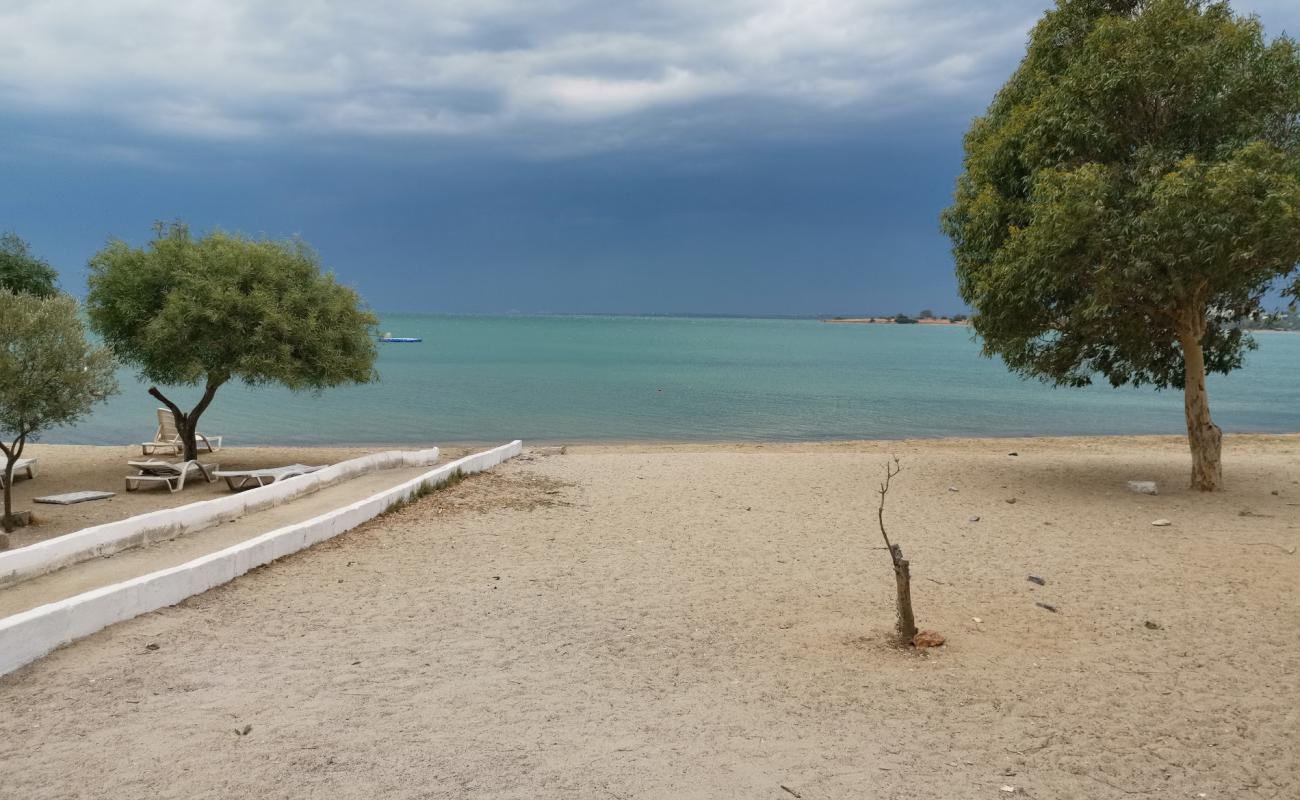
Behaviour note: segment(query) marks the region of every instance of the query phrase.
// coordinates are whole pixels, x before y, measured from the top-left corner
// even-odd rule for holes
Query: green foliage
[[[1226,372],[1239,366],[1251,342],[1237,324],[1257,311],[1268,288],[1292,273],[1300,259],[1300,48],[1286,36],[1267,42],[1258,19],[1235,17],[1227,4],[1172,0],[1060,0],[1035,28],[1022,64],[966,136],[965,171],[941,225],[952,240],[961,295],[976,310],[971,320],[987,355],[999,354],[1012,370],[1061,385],[1087,385],[1098,372],[1116,386],[1126,383],[1182,387],[1186,372],[1179,340],[1200,341],[1209,371]]]
[[[917,324],[917,320],[900,313],[895,316],[894,321],[895,324]]]
[[[72,424],[85,415],[95,403],[116,391],[114,360],[106,348],[88,344],[76,301],[63,294],[41,297],[0,288],[0,405],[0,450],[5,456],[3,468],[7,475],[27,444],[49,428]],[[11,480],[4,481],[4,529],[10,529]]]
[[[31,439],[47,428],[71,424],[86,414],[94,403],[115,392],[114,361],[108,349],[88,344],[76,301],[64,295],[41,298],[0,288],[0,318],[5,322],[0,328],[0,431],[6,440]]]
[[[217,231],[196,240],[183,224],[157,226],[155,239],[142,250],[115,239],[91,259],[87,302],[92,326],[124,361],[137,365],[143,378],[162,384],[218,386],[234,377],[253,387],[275,382],[296,390],[317,390],[350,382],[363,383],[373,380],[376,351],[373,330],[378,320],[363,307],[357,294],[321,271],[317,257],[303,242],[253,239]]]
[[[41,297],[48,297],[57,294],[57,273],[47,262],[31,254],[29,246],[23,239],[12,233],[0,234],[0,289],[7,289],[16,293],[26,293]]]

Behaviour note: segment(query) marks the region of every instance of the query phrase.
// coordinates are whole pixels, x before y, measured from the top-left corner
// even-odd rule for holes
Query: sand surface
[[[125,550],[106,557],[93,558],[0,589],[0,618],[185,563],[285,526],[305,521],[366,498],[430,471],[434,466],[404,467],[371,471],[271,507],[171,539]]]
[[[772,446],[627,446],[538,451],[182,604],[107,629],[0,680],[0,797],[43,798],[1068,798],[1300,798],[1300,437],[1231,437],[1225,445],[1228,491],[1207,497],[1185,491],[1188,454],[1177,439],[991,440]],[[947,635],[948,646],[921,654],[889,646],[894,581],[874,527],[874,487],[891,452],[903,459],[886,521],[912,561],[918,621]],[[1159,480],[1159,497],[1129,493],[1130,479]]]
[[[84,446],[35,444],[27,446],[23,457],[38,457],[38,478],[31,480],[20,477],[13,486],[14,510],[31,510],[37,519],[37,525],[16,530],[11,535],[11,546],[16,548],[66,533],[167,507],[177,506],[228,494],[230,490],[224,481],[188,480],[184,489],[176,494],[156,487],[128,493],[124,489],[124,476],[136,473],[126,462],[142,459],[139,446]],[[325,465],[383,450],[400,448],[359,447],[235,447],[200,455],[200,461],[224,469],[255,469],[295,464]],[[117,493],[112,498],[66,506],[32,503],[35,497],[87,490],[109,491]],[[158,455],[158,459],[177,460],[173,457]],[[454,451],[444,448],[444,459]],[[454,453],[463,454],[465,448],[456,448]]]

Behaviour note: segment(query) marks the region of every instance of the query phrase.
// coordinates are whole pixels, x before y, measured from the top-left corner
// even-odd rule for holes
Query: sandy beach
[[[142,459],[138,445],[121,447],[35,444],[27,446],[24,456],[37,458],[39,471],[37,480],[17,479],[12,490],[15,510],[30,510],[36,518],[37,525],[15,530],[11,535],[12,547],[19,547],[84,528],[160,509],[209,499],[228,494],[230,490],[224,481],[209,483],[202,480],[189,480],[182,491],[175,493],[153,488],[127,493],[123,487],[123,477],[136,471],[126,465],[128,461]],[[257,469],[295,464],[326,465],[386,449],[419,449],[412,446],[407,448],[347,447],[234,447],[199,455],[203,463],[225,469]],[[112,491],[116,495],[107,499],[67,506],[34,503],[32,498],[86,490]],[[455,458],[469,451],[465,447],[443,448],[443,458]],[[155,456],[168,461],[168,456]]]
[[[1229,436],[1224,454],[1227,491],[1209,496],[1187,491],[1187,445],[1179,438],[1006,439],[768,445],[635,445],[544,448],[177,606],[111,627],[0,680],[0,798],[961,798],[1294,797],[1300,795],[1300,436]],[[912,561],[917,622],[949,637],[943,648],[918,653],[889,645],[894,582],[875,527],[873,490],[893,453],[904,468],[889,496],[888,528]],[[1158,480],[1158,496],[1130,493],[1127,480]]]

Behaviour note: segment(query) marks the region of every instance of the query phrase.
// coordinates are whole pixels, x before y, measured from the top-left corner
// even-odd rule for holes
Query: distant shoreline
[[[899,324],[937,325],[952,326],[968,326],[967,320],[957,321],[945,319],[913,319],[908,322],[900,322],[894,317],[841,318],[840,318],[823,318],[820,322],[836,324],[888,324],[892,325]]]

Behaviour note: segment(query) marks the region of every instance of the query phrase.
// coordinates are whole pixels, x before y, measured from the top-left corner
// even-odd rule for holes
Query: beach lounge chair
[[[206,466],[197,461],[183,461],[171,463],[158,460],[146,460],[144,461],[129,461],[128,465],[137,469],[139,474],[125,477],[125,487],[128,492],[135,491],[143,486],[150,485],[154,486],[165,485],[172,494],[183,489],[187,477],[197,472],[209,482],[214,482],[217,465]]]
[[[37,477],[37,467],[36,469],[37,458],[21,458],[17,459],[14,465],[13,472],[15,478],[22,472],[26,472],[27,477],[30,479]],[[2,462],[0,462],[0,488],[3,488],[5,481],[5,470]]]
[[[142,455],[149,455],[162,453],[179,454],[183,452],[183,444],[172,412],[165,408],[158,408],[157,413],[158,425],[153,441],[141,443]],[[221,449],[222,436],[208,437],[201,433],[195,432],[195,439],[198,450],[208,452],[216,452]]]
[[[240,470],[218,471],[214,473],[217,478],[224,478],[231,491],[236,491],[268,485],[289,478],[307,474],[322,469],[322,466],[311,466],[298,464],[280,467],[250,470]]]

